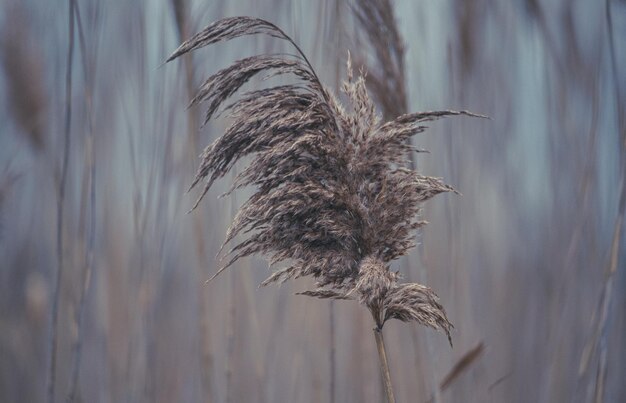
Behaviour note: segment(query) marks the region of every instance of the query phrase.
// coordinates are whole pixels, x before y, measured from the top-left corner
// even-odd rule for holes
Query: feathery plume
[[[355,78],[348,60],[348,78],[341,88],[350,102],[345,106],[321,83],[306,57],[289,36],[272,23],[253,17],[232,17],[215,22],[182,44],[166,61],[171,61],[191,51],[208,45],[246,35],[265,34],[288,41],[296,48],[298,55],[264,55],[245,58],[218,72],[204,82],[190,104],[207,103],[205,123],[251,78],[261,73],[273,75],[292,74],[298,78],[298,84],[276,86],[246,93],[221,111],[233,118],[230,127],[201,154],[201,163],[189,190],[204,181],[204,187],[192,210],[197,206],[214,182],[225,175],[239,159],[252,156],[249,166],[238,175],[229,193],[240,187],[253,185],[257,190],[241,207],[226,234],[225,245],[239,235],[249,235],[227,252],[227,260],[213,278],[242,257],[257,254],[269,256],[271,264],[288,261],[288,266],[273,273],[262,285],[303,277],[315,278],[317,289],[299,294],[320,298],[355,299],[370,309],[379,330],[388,319],[414,321],[444,332],[450,341],[451,324],[435,293],[427,287],[417,284],[400,284],[399,275],[390,270],[390,262],[408,253],[414,245],[414,232],[426,223],[417,219],[421,203],[441,193],[455,190],[438,179],[422,175],[407,168],[408,157],[415,149],[408,143],[411,137],[425,130],[426,122],[453,115],[480,116],[464,111],[441,111],[404,114],[383,124],[370,98],[362,74]]]

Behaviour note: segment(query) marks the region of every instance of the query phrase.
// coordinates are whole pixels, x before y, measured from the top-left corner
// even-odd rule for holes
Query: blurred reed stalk
[[[197,295],[199,315],[199,334],[201,346],[201,381],[204,401],[208,403],[212,401],[213,388],[211,383],[213,368],[213,357],[211,351],[209,332],[209,313],[207,308],[210,304],[202,286],[198,286]],[[204,221],[202,215],[193,220],[193,226],[196,254],[198,259],[197,274],[199,280],[205,276],[203,269],[209,266],[205,246]],[[188,0],[170,0],[174,11],[176,27],[180,42],[190,36],[189,5]],[[190,162],[198,156],[198,124],[199,118],[196,107],[187,109],[188,150]],[[195,86],[192,54],[184,55],[183,63],[185,74],[185,84],[187,96],[191,98]]]
[[[595,380],[594,403],[602,403],[605,399],[605,386],[607,373],[609,329],[611,325],[609,318],[613,300],[613,291],[615,279],[619,265],[620,251],[626,207],[626,152],[626,115],[624,102],[619,83],[613,29],[612,11],[610,1],[606,0],[605,5],[605,16],[607,24],[607,34],[609,42],[609,49],[611,70],[615,84],[615,101],[617,106],[618,116],[617,126],[621,137],[620,182],[618,186],[619,192],[618,210],[614,228],[603,290],[598,308],[598,320],[594,334],[585,347],[581,359],[581,364],[579,370],[579,375],[584,372],[594,350],[599,350],[599,357]]]
[[[84,332],[83,323],[87,298],[92,284],[92,273],[94,269],[94,255],[96,224],[96,168],[95,163],[96,156],[94,143],[93,110],[93,95],[97,62],[97,46],[90,46],[93,52],[90,58],[88,54],[84,32],[81,18],[79,4],[75,2],[75,11],[84,80],[84,96],[87,118],[87,126],[85,156],[85,179],[88,185],[82,186],[83,190],[89,189],[88,200],[84,192],[81,198],[82,211],[89,211],[89,217],[81,227],[86,228],[85,233],[86,244],[82,277],[82,286],[78,306],[74,319],[75,326],[77,333],[73,348],[73,358],[69,392],[66,402],[74,402],[77,398]]]
[[[74,49],[74,34],[75,0],[68,0],[68,45],[66,74],[65,121],[64,126],[63,149],[60,177],[58,181],[57,218],[56,230],[57,242],[56,246],[57,264],[55,276],[55,282],[51,315],[51,331],[49,339],[49,350],[50,354],[48,371],[47,394],[47,400],[49,403],[54,402],[56,379],[56,368],[58,336],[59,307],[61,294],[60,291],[63,279],[64,265],[63,255],[64,251],[63,236],[64,207],[67,175],[70,149],[70,140],[72,109],[71,101],[72,89],[72,65]]]
[[[2,25],[0,39],[0,51],[1,67],[6,77],[8,106],[12,118],[19,132],[25,139],[27,144],[38,157],[43,157],[46,165],[50,163],[46,147],[45,124],[47,120],[48,104],[45,88],[46,88],[43,72],[44,66],[37,40],[30,29],[32,23],[27,16],[27,12],[19,1],[6,1],[6,15],[11,17]],[[3,168],[0,177],[0,241],[4,235],[3,230],[3,204],[15,183],[21,175],[11,170],[12,158]]]
[[[365,46],[374,56],[368,61],[367,55],[362,53],[357,61],[358,65],[367,66],[367,79],[366,84],[376,103],[381,109],[384,120],[391,120],[408,112],[408,97],[406,91],[407,85],[405,77],[405,49],[394,13],[392,0],[357,0],[352,9],[362,31],[367,38]]]
[[[281,85],[247,93],[223,109],[233,120],[227,131],[202,153],[200,166],[189,190],[205,179],[204,189],[191,210],[197,207],[214,182],[227,174],[238,160],[248,155],[254,155],[251,164],[238,175],[226,196],[242,186],[253,185],[257,190],[242,206],[227,232],[224,246],[239,234],[254,233],[225,253],[228,259],[209,281],[213,279],[242,257],[257,254],[270,255],[270,265],[287,260],[289,265],[274,272],[262,285],[310,276],[316,280],[316,288],[298,294],[324,299],[355,299],[368,308],[376,325],[375,332],[381,372],[388,401],[395,402],[382,330],[387,320],[415,321],[445,333],[451,343],[451,324],[435,293],[429,288],[417,283],[399,283],[399,274],[390,270],[391,262],[404,255],[415,245],[414,232],[427,223],[417,219],[421,203],[438,194],[455,190],[438,179],[421,175],[407,167],[411,153],[419,150],[409,144],[410,137],[427,129],[424,123],[452,115],[481,116],[464,111],[440,111],[406,114],[382,124],[367,91],[363,75],[354,78],[350,58],[347,65],[347,79],[341,87],[350,102],[344,105],[322,84],[308,59],[296,43],[281,29],[268,21],[251,17],[232,17],[217,21],[184,42],[165,62],[171,61],[201,47],[247,35],[264,34],[286,41],[295,48],[297,55],[277,54],[246,57],[207,78],[189,105],[206,104],[205,124],[220,110],[220,106],[253,77],[264,72],[270,77],[289,73],[298,78],[298,84]]]
[[[2,59],[2,67],[7,78],[6,82],[9,102],[8,106],[14,121],[26,139],[29,146],[36,152],[43,151],[46,140],[44,136],[47,107],[47,102],[43,77],[43,61],[35,39],[28,28],[31,23],[26,16],[26,12],[18,1],[8,1],[6,9],[8,17],[2,27],[2,38],[0,42],[0,48]]]

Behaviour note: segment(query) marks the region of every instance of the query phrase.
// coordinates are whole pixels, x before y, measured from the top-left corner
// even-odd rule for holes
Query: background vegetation
[[[263,260],[245,259],[206,287],[203,282],[219,267],[214,259],[234,211],[251,190],[235,193],[235,199],[217,199],[232,179],[222,180],[193,214],[185,215],[198,195],[186,194],[201,151],[228,122],[217,120],[200,129],[201,112],[184,109],[199,82],[236,59],[257,53],[287,51],[285,44],[262,37],[249,37],[201,50],[185,61],[157,68],[181,41],[212,21],[232,15],[255,15],[280,25],[301,46],[324,83],[339,83],[348,52],[369,66],[375,78],[380,59],[362,21],[355,17],[356,3],[347,0],[137,1],[76,0],[71,1],[1,0],[0,139],[0,401],[46,401],[50,392],[51,345],[56,345],[54,395],[57,401],[67,398],[91,402],[255,401],[264,402],[379,402],[382,395],[369,314],[354,303],[326,302],[293,295],[310,287],[306,280],[271,288],[256,287],[269,273]],[[437,291],[454,326],[452,350],[443,336],[421,326],[390,322],[385,329],[397,401],[528,402],[613,402],[626,400],[626,276],[624,226],[626,147],[626,43],[626,3],[622,1],[397,1],[393,3],[398,33],[403,39],[407,110],[467,109],[493,117],[492,121],[449,120],[431,124],[431,129],[415,138],[415,144],[432,152],[417,158],[417,167],[427,175],[441,176],[464,195],[443,195],[425,205],[424,218],[431,222],[420,235],[421,246],[396,266],[407,279],[427,284]],[[58,317],[55,338],[53,314],[56,296]]]

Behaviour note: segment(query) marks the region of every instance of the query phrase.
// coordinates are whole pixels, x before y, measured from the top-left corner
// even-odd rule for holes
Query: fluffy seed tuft
[[[270,55],[245,58],[211,76],[200,88],[191,105],[207,102],[205,124],[232,95],[253,76],[268,71],[275,75],[294,74],[299,80],[298,85],[283,85],[246,93],[224,109],[234,121],[222,136],[204,150],[191,189],[204,180],[204,187],[194,209],[215,181],[224,176],[238,160],[251,155],[251,163],[236,179],[231,191],[244,186],[254,186],[256,190],[240,209],[227,233],[225,244],[242,234],[249,235],[227,253],[227,260],[214,277],[243,257],[256,254],[269,255],[271,263],[288,262],[288,266],[275,272],[261,284],[280,283],[292,278],[314,277],[318,289],[299,294],[324,299],[356,299],[370,309],[379,329],[390,319],[417,322],[442,331],[450,338],[450,323],[434,292],[420,284],[399,284],[398,275],[388,268],[392,261],[406,254],[414,245],[414,232],[426,223],[417,219],[421,203],[441,193],[455,190],[438,179],[422,175],[408,168],[409,154],[415,150],[409,143],[410,138],[426,129],[424,123],[443,117],[456,115],[479,116],[465,111],[442,111],[405,114],[383,124],[368,94],[363,74],[355,78],[348,61],[348,77],[342,88],[350,103],[343,105],[320,82],[306,57],[288,35],[270,22],[250,17],[225,18],[212,24],[180,46],[167,61],[204,46],[246,35],[265,34],[289,41],[300,54],[295,57]]]

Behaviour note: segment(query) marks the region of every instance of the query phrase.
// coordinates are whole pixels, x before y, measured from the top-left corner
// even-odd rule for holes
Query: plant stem
[[[69,160],[70,146],[71,119],[72,111],[71,107],[72,83],[72,65],[74,46],[74,0],[69,0],[69,43],[67,56],[66,77],[66,102],[64,130],[64,139],[62,163],[60,177],[58,184],[57,215],[56,231],[57,239],[56,246],[57,262],[56,273],[54,273],[55,279],[52,310],[51,315],[51,332],[49,338],[49,351],[50,357],[48,371],[46,402],[50,403],[54,403],[56,382],[56,368],[58,335],[59,309],[61,294],[61,287],[63,280],[63,269],[64,265],[63,256],[64,249],[63,236],[64,207],[66,184]]]
[[[74,320],[77,331],[77,335],[73,347],[73,359],[69,390],[66,400],[69,403],[79,400],[78,389],[82,351],[84,336],[83,322],[85,313],[87,297],[92,287],[92,273],[94,269],[94,256],[96,221],[96,170],[95,161],[96,157],[94,141],[93,118],[93,94],[96,59],[96,53],[89,59],[81,18],[79,3],[74,2],[74,14],[78,31],[79,46],[83,63],[85,101],[88,125],[88,130],[86,134],[85,157],[85,172],[88,176],[89,196],[89,201],[81,196],[81,203],[84,207],[89,203],[89,233],[85,237],[87,246],[85,251],[83,273],[83,287],[81,291],[78,308]]]
[[[384,385],[388,403],[395,403],[395,399],[392,386],[389,368],[387,360],[386,352],[382,330],[383,329],[379,327],[373,328],[376,341],[379,358],[379,362]]]
[[[332,299],[330,302],[330,368],[330,398],[329,403],[336,403],[335,394],[336,365],[335,333],[335,319],[334,321],[335,311],[334,302]]]

